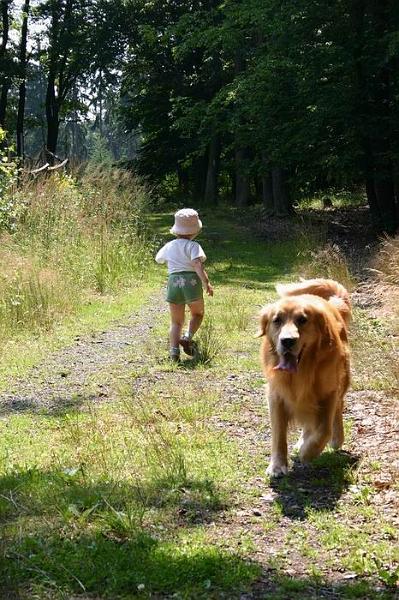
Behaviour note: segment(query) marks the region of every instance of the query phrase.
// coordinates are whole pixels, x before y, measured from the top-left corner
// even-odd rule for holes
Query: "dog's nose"
[[[297,338],[295,337],[283,337],[285,338],[280,338],[280,340],[281,344],[284,349],[288,350],[293,348],[297,340]]]

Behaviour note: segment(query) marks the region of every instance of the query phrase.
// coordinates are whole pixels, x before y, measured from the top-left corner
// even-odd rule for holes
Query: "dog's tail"
[[[351,314],[351,305],[349,293],[341,284],[333,280],[320,278],[316,279],[304,280],[300,282],[291,284],[277,284],[276,289],[280,297],[289,296],[293,296],[305,294],[315,295],[321,297],[331,303],[338,309],[346,324],[349,322]]]

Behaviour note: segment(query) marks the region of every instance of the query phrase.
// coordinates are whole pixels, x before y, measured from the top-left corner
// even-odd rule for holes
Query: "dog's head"
[[[274,369],[292,373],[296,372],[305,351],[313,348],[314,352],[322,345],[331,343],[333,336],[329,315],[329,308],[323,299],[303,295],[293,298],[285,298],[262,309],[260,316],[260,327],[258,337],[266,335],[272,352],[276,357],[276,363]]]

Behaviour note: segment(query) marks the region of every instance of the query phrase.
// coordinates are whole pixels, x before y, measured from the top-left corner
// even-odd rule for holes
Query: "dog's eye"
[[[306,316],[304,315],[300,315],[296,320],[296,324],[299,325],[304,325],[307,321],[308,320]]]
[[[273,318],[273,323],[276,325],[280,325],[282,324],[282,320],[281,316],[278,315]]]

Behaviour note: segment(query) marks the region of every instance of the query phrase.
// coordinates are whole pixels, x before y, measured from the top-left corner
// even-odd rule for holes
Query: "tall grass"
[[[147,191],[131,174],[118,169],[106,170],[98,168],[88,170],[79,177],[57,174],[23,182],[19,189],[8,189],[8,198],[2,203],[10,209],[3,217],[0,232],[0,332],[8,337],[18,331],[48,328],[68,314],[72,314],[94,294],[112,293],[123,287],[135,286],[142,276],[150,254],[144,223],[144,215],[148,201]]]
[[[374,266],[381,280],[385,283],[392,285],[399,286],[399,236],[393,237],[386,236],[383,241],[379,252],[375,260]]]
[[[226,298],[224,302],[222,320],[223,326],[226,331],[232,330],[243,331],[247,330],[251,320],[252,315],[251,313],[252,307],[247,306],[240,295],[231,291]]]
[[[224,339],[217,327],[214,319],[212,316],[208,316],[199,330],[196,340],[198,344],[194,362],[206,365],[211,363],[222,351],[224,343]]]
[[[299,269],[300,275],[305,278],[321,277],[336,280],[346,287],[350,292],[355,286],[355,280],[350,271],[348,263],[345,256],[337,245],[328,243],[315,250],[306,251],[302,254],[303,258],[300,262]]]
[[[380,250],[377,255],[373,264],[374,270],[382,284],[381,302],[389,308],[387,312],[393,316],[391,328],[391,343],[390,362],[397,387],[399,387],[399,347],[397,341],[397,337],[399,334],[399,236],[393,237],[386,236],[382,242]],[[385,312],[388,309],[384,308]]]

